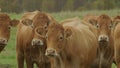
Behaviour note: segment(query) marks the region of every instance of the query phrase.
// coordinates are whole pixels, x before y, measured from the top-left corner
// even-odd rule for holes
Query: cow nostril
[[[40,41],[37,41],[38,44],[40,44]]]
[[[107,37],[105,37],[105,40],[107,40]]]
[[[5,40],[1,41],[4,43],[7,41]]]
[[[101,41],[103,38],[104,37],[100,37]]]

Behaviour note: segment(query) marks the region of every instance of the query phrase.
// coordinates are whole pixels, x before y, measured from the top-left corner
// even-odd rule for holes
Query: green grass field
[[[15,46],[16,42],[15,39],[16,41],[16,32],[17,28],[12,28],[11,31],[11,36],[8,44],[5,48],[1,53],[0,56],[0,68],[17,68],[16,52],[15,48],[16,50],[16,44]],[[63,20],[68,18],[79,17],[82,19],[85,15],[90,14],[98,15],[103,14],[108,14],[108,15],[113,17],[120,14],[120,10],[119,10],[115,9],[117,10],[113,10],[101,11],[96,10],[90,11],[84,11],[78,12],[80,11],[70,12],[66,12],[52,13],[50,14],[59,22]],[[22,14],[8,13],[12,19],[17,18],[15,19],[20,19],[22,15]],[[116,68],[116,67],[113,63],[112,68]]]

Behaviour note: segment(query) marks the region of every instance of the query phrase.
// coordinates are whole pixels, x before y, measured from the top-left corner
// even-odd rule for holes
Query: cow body
[[[120,16],[118,16],[114,18],[114,27],[115,25],[114,32],[114,42],[115,54],[115,59],[117,66],[117,68],[120,68],[120,41],[119,43],[120,39],[120,36],[119,38],[120,32]]]
[[[24,14],[21,20],[21,22],[18,26],[17,39],[17,44],[16,48],[17,54],[18,68],[24,68],[24,59],[26,62],[27,68],[33,68],[33,65],[35,62],[38,67],[39,68],[50,68],[50,63],[48,59],[45,55],[46,43],[44,37],[43,39],[43,35],[42,38],[43,44],[41,44],[41,33],[44,33],[40,31],[42,30],[37,29],[39,28],[43,28],[45,25],[45,28],[47,28],[46,25],[50,23],[48,22],[50,22],[52,18],[50,20],[50,16],[49,16],[45,13],[37,11],[33,11],[35,12],[32,12]],[[31,21],[30,20],[34,21],[32,23],[32,25],[28,26],[27,26],[23,24],[24,22],[28,25]],[[37,37],[37,42],[38,42],[36,45],[36,40],[33,39],[36,39]]]
[[[96,56],[97,48],[96,44],[97,44],[96,38],[94,34],[90,29],[90,27],[82,23],[81,22],[79,19],[74,19],[72,20],[68,20],[64,22],[63,21],[61,26],[61,24],[52,24],[49,28],[47,34],[47,46],[46,55],[51,57],[52,59],[54,58],[53,62],[52,63],[52,68],[90,68],[91,64],[95,58]]]

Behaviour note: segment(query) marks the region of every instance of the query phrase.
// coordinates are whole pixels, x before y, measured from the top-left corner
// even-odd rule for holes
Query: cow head
[[[10,35],[10,30],[12,26],[16,26],[19,22],[18,20],[11,20],[9,16],[7,14],[1,13],[0,16],[0,51],[2,51],[5,46],[8,42]]]
[[[46,35],[47,45],[47,47],[45,55],[53,57],[58,56],[60,56],[58,55],[62,52],[60,51],[64,51],[62,50],[64,49],[66,45],[64,44],[66,44],[66,40],[72,35],[72,33],[71,29],[64,29],[63,26],[57,23],[53,23],[53,25],[52,23],[48,29],[48,31]]]
[[[92,24],[93,22],[96,28],[97,28],[98,34],[98,42],[103,43],[109,42],[109,37],[111,33],[112,27],[113,27],[112,24],[113,26],[111,18],[109,16],[102,14],[104,15],[100,15],[97,19],[98,20],[91,20]]]
[[[34,47],[35,44],[35,46],[40,45],[40,46],[44,45],[45,40],[44,42],[45,39],[45,35],[47,31],[48,27],[49,23],[50,25],[50,20],[47,14],[42,12],[38,12],[33,19],[34,20],[26,19],[25,19],[21,22],[24,24],[31,27],[32,28],[34,32],[34,36],[31,43]]]

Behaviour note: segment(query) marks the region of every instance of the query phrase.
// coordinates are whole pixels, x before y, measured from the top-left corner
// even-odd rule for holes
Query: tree
[[[42,11],[47,11],[51,12],[54,11],[55,7],[55,0],[43,0],[42,5]]]
[[[67,0],[67,1],[63,8],[64,11],[69,11],[67,10],[72,11],[73,11],[74,7],[73,4],[74,6],[74,0]]]
[[[94,3],[95,6],[98,6],[95,8],[99,9],[103,9],[105,10],[109,9],[113,9],[115,6],[115,0],[110,0],[112,1],[108,0],[96,0]]]

